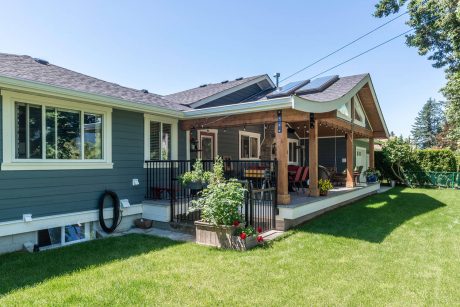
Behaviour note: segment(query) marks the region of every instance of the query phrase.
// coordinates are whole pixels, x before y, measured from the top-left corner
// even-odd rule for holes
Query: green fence
[[[450,188],[454,189],[456,188],[460,188],[460,172],[406,172],[405,175],[409,182],[413,186],[431,186],[443,188]]]

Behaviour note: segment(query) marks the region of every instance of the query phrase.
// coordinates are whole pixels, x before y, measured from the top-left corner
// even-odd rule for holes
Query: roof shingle
[[[51,64],[46,65],[38,63],[32,57],[24,55],[16,55],[0,53],[0,75],[14,78],[42,83],[50,85],[97,95],[101,95],[132,102],[142,104],[156,106],[179,111],[190,109],[182,105],[168,100],[159,95],[151,93],[145,93],[140,90],[130,88],[75,72],[71,70]]]
[[[258,75],[256,76],[248,77],[237,80],[229,81],[225,83],[218,83],[206,84],[206,86],[195,88],[164,96],[166,99],[185,105],[189,105],[207,98],[224,91],[251,81],[263,76],[265,75]]]

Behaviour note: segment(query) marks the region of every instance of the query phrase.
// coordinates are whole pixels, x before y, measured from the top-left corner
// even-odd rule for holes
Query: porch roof
[[[323,92],[304,95],[294,95],[270,99],[264,97],[258,100],[236,104],[213,107],[184,111],[184,117],[183,128],[185,127],[184,123],[188,121],[191,126],[212,128],[215,123],[231,117],[236,119],[236,115],[239,115],[240,120],[245,121],[241,118],[251,117],[252,123],[266,123],[275,121],[274,112],[272,111],[289,109],[292,111],[287,113],[287,118],[283,113],[283,121],[291,121],[308,120],[306,113],[316,113],[318,118],[328,118],[335,117],[335,111],[350,100],[354,95],[359,95],[368,118],[376,137],[388,137],[389,133],[374,90],[369,74],[359,75],[341,78],[331,86]],[[236,125],[245,124],[238,121],[234,121]]]

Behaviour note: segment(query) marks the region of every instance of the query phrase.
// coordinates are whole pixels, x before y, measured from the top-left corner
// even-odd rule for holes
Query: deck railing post
[[[170,209],[171,213],[170,221],[172,222],[174,218],[174,200],[173,193],[175,193],[173,187],[174,183],[173,182],[173,161],[169,161],[169,167],[170,171],[169,180],[170,186],[169,186],[170,204]]]

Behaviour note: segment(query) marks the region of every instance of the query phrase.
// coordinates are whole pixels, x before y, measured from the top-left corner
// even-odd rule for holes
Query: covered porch
[[[233,160],[237,159],[251,164],[250,168],[256,169],[259,160],[261,168],[268,161],[272,160],[277,162],[276,173],[272,177],[271,185],[277,188],[277,205],[290,205],[294,199],[298,202],[302,199],[314,198],[319,196],[318,182],[319,178],[324,177],[323,171],[329,172],[327,176],[335,185],[350,188],[354,188],[359,180],[355,167],[356,144],[354,140],[359,139],[367,143],[368,167],[374,167],[374,158],[373,147],[374,133],[369,129],[337,117],[337,111],[333,111],[321,113],[305,112],[291,109],[266,111],[202,119],[180,121],[180,128],[186,131],[187,139],[190,143],[189,152],[189,158],[214,159],[217,155],[221,156],[226,160]],[[231,146],[239,148],[238,157],[226,155],[229,151],[224,148],[229,142]],[[320,149],[319,144],[325,143],[326,138],[329,143],[334,142],[333,154],[325,144]],[[320,153],[330,156],[334,155],[334,160],[319,162],[324,159]],[[341,147],[341,154],[337,154],[338,139]],[[250,137],[251,133],[260,135],[260,139]],[[219,143],[219,138],[227,138]],[[245,140],[242,136],[250,135]],[[351,100],[352,113],[354,107]]]

